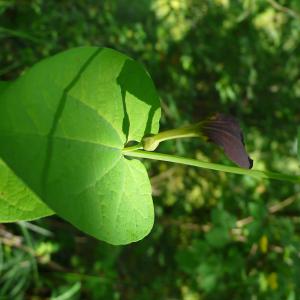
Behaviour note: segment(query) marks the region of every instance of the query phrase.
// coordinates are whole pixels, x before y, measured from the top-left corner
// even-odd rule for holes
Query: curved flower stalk
[[[247,154],[245,147],[243,135],[237,120],[230,116],[218,113],[213,116],[196,124],[176,129],[164,131],[152,136],[145,137],[142,142],[144,151],[153,151],[156,149],[160,142],[172,139],[188,137],[199,137],[207,141],[214,143],[224,149],[225,154],[234,162],[242,168],[251,169],[253,165],[253,161]]]

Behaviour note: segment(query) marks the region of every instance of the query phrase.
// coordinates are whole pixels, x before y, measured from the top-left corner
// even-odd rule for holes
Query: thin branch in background
[[[6,228],[2,225],[0,228],[0,243],[9,247],[19,249],[30,255],[30,256],[35,258],[40,264],[49,266],[52,269],[58,271],[65,271],[65,268],[60,265],[57,263],[50,260],[45,264],[45,263],[42,256],[37,255],[32,247],[27,246],[23,244],[24,240],[24,238],[20,236],[15,235],[5,229]]]
[[[202,225],[193,223],[191,222],[181,223],[180,220],[168,219],[170,220],[165,220],[164,224],[169,225],[175,225],[183,229],[199,232],[209,232],[213,228],[213,224],[210,223]],[[236,227],[231,229],[229,233],[234,241],[243,243],[247,242],[247,237],[243,235],[243,231],[242,228],[247,225],[251,223],[255,220],[253,216],[248,216],[247,218],[241,219],[236,222]],[[268,209],[269,214],[274,214],[281,211],[295,202],[299,198],[300,193],[291,196],[279,202],[269,206]],[[269,245],[269,249],[273,252],[280,254],[284,253],[284,248],[280,246],[276,245]],[[250,253],[251,256],[255,255],[258,250],[258,244],[254,243],[251,248]],[[300,259],[300,252],[297,252],[297,255]]]
[[[1,34],[14,37],[23,39],[28,40],[35,43],[40,43],[43,41],[25,32],[20,31],[7,28],[1,27],[0,28],[0,34]]]
[[[269,213],[271,213],[272,214],[282,210],[286,207],[294,203],[297,198],[298,195],[299,197],[299,194],[296,194],[292,196],[288,198],[287,198],[284,200],[273,205],[268,208]]]
[[[183,223],[178,220],[168,219],[163,222],[166,225],[175,225],[183,229],[184,229],[201,232],[208,232],[212,229],[213,225],[214,224],[208,223],[203,225],[197,224],[190,222]],[[281,201],[269,206],[268,209],[269,214],[274,214],[280,211],[281,211],[292,204],[297,200],[299,199],[299,197],[300,193],[297,193]],[[242,236],[241,238],[242,232],[242,228],[247,225],[251,223],[255,220],[253,216],[248,216],[248,217],[241,219],[237,221],[235,226],[236,227],[231,230],[231,234],[236,237],[235,238],[243,240]]]
[[[285,199],[284,200],[269,206],[268,208],[268,212],[271,214],[277,213],[278,212],[289,206],[295,202],[298,198],[300,194],[298,193],[296,194],[291,196]],[[236,226],[237,228],[241,228],[253,222],[254,221],[254,217],[252,216],[248,216],[247,218],[241,219],[236,222]]]
[[[174,174],[177,168],[176,166],[172,167],[171,167],[165,171],[160,173],[157,175],[150,178],[151,184],[156,184],[161,183],[162,180],[169,178]]]
[[[16,222],[21,226],[23,226],[32,231],[41,235],[48,237],[53,236],[53,233],[50,231],[34,224],[26,221],[18,221],[20,222]]]
[[[43,255],[37,255],[33,248],[23,244],[24,238],[20,236],[15,235],[12,233],[6,230],[4,226],[0,223],[0,245],[2,244],[7,246],[13,248],[19,249],[24,252],[35,258],[40,265],[46,266],[58,274],[64,273],[70,275],[78,277],[81,280],[88,278],[98,279],[101,280],[101,276],[105,275],[101,273],[97,274],[88,274],[77,272],[73,272],[72,270],[68,269],[56,262],[52,260],[45,261]],[[79,237],[75,237],[76,240]]]
[[[267,0],[267,1],[273,8],[286,14],[293,18],[300,19],[300,13],[296,12],[293,10],[289,8],[284,6],[273,0]]]
[[[285,251],[284,247],[283,247],[276,245],[269,245],[269,247],[270,251],[274,252],[278,254],[283,254]],[[257,243],[254,243],[251,248],[249,252],[250,256],[255,256],[258,251],[259,247]],[[300,251],[296,252],[297,257],[300,258]],[[245,242],[246,240],[242,241],[240,242]]]
[[[161,108],[163,112],[165,117],[167,117],[171,120],[174,120],[175,119],[173,114],[166,103],[162,100],[161,101]]]
[[[173,167],[171,167],[165,171],[162,172],[157,175],[151,177],[150,180],[152,188],[152,195],[155,196],[159,196],[161,193],[159,186],[163,181],[164,180],[169,178],[173,176],[176,171],[177,167],[175,166]]]
[[[0,76],[2,76],[20,67],[22,65],[19,62],[15,61],[6,67],[1,69],[0,72]]]
[[[236,223],[236,227],[239,228],[245,227],[244,226],[249,224],[253,222],[254,221],[254,217],[253,216],[249,216],[245,218],[237,221]]]

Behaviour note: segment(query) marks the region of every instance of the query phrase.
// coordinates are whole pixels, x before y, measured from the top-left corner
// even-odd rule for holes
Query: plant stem
[[[167,140],[175,139],[179,138],[192,137],[198,137],[199,135],[199,133],[194,129],[198,126],[194,125],[189,125],[191,126],[186,126],[181,128],[173,129],[160,132],[153,136],[153,139],[154,137],[156,141],[161,142]]]
[[[170,162],[182,164],[196,167],[214,170],[226,172],[236,174],[247,175],[259,179],[272,179],[292,182],[295,183],[300,183],[300,176],[289,175],[285,174],[271,172],[267,171],[253,170],[245,169],[237,167],[230,166],[226,166],[219,164],[212,163],[199,161],[195,159],[191,159],[178,156],[160,153],[137,150],[131,151],[125,150],[126,148],[123,151],[125,156],[137,157]]]
[[[142,141],[143,145],[143,149],[149,151],[154,151],[158,146],[160,142],[168,140],[181,138],[192,137],[197,137],[201,136],[200,131],[198,128],[199,126],[199,122],[198,124],[190,125],[180,128],[163,131],[151,136],[148,136],[144,137]]]
[[[154,135],[144,137],[142,141],[137,144],[132,146],[126,147],[123,150],[123,152],[133,151],[135,150],[144,149],[148,151],[153,151],[156,149],[160,142],[167,140],[182,138],[191,137],[199,137],[199,133],[197,130],[198,124],[196,125],[191,125],[176,129],[173,129],[160,132]]]

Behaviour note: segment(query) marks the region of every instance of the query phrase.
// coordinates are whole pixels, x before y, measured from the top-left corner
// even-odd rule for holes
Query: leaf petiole
[[[186,158],[174,155],[152,152],[138,150],[128,151],[123,151],[125,156],[129,156],[134,157],[150,159],[182,164],[191,166],[213,170],[226,172],[235,174],[246,175],[259,179],[271,179],[278,180],[287,181],[295,183],[300,183],[300,176],[296,176],[266,171],[256,170],[252,170],[231,166],[227,166],[219,164],[211,163],[207,162],[199,161],[195,159]]]

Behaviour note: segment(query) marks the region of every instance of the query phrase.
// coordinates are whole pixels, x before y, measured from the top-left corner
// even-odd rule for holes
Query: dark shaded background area
[[[191,300],[214,299],[297,299],[300,292],[300,202],[300,186],[280,182],[260,181],[250,178],[158,162],[145,161],[151,178],[156,212],[156,222],[150,235],[141,242],[123,247],[113,247],[84,235],[57,217],[46,218],[36,222],[0,225],[0,299],[178,299]],[[299,175],[299,161],[296,154],[296,134],[300,119],[300,2],[296,0],[247,0],[243,1],[223,0],[203,0],[76,1],[30,0],[29,1],[0,1],[0,80],[13,80],[40,59],[72,47],[91,45],[111,47],[122,52],[143,63],[154,80],[162,100],[161,129],[171,128],[198,121],[215,112],[228,113],[238,118],[244,130],[247,148],[253,159],[255,168],[272,170]],[[225,157],[221,150],[211,145],[194,139],[163,143],[158,151],[227,164],[232,164]]]

